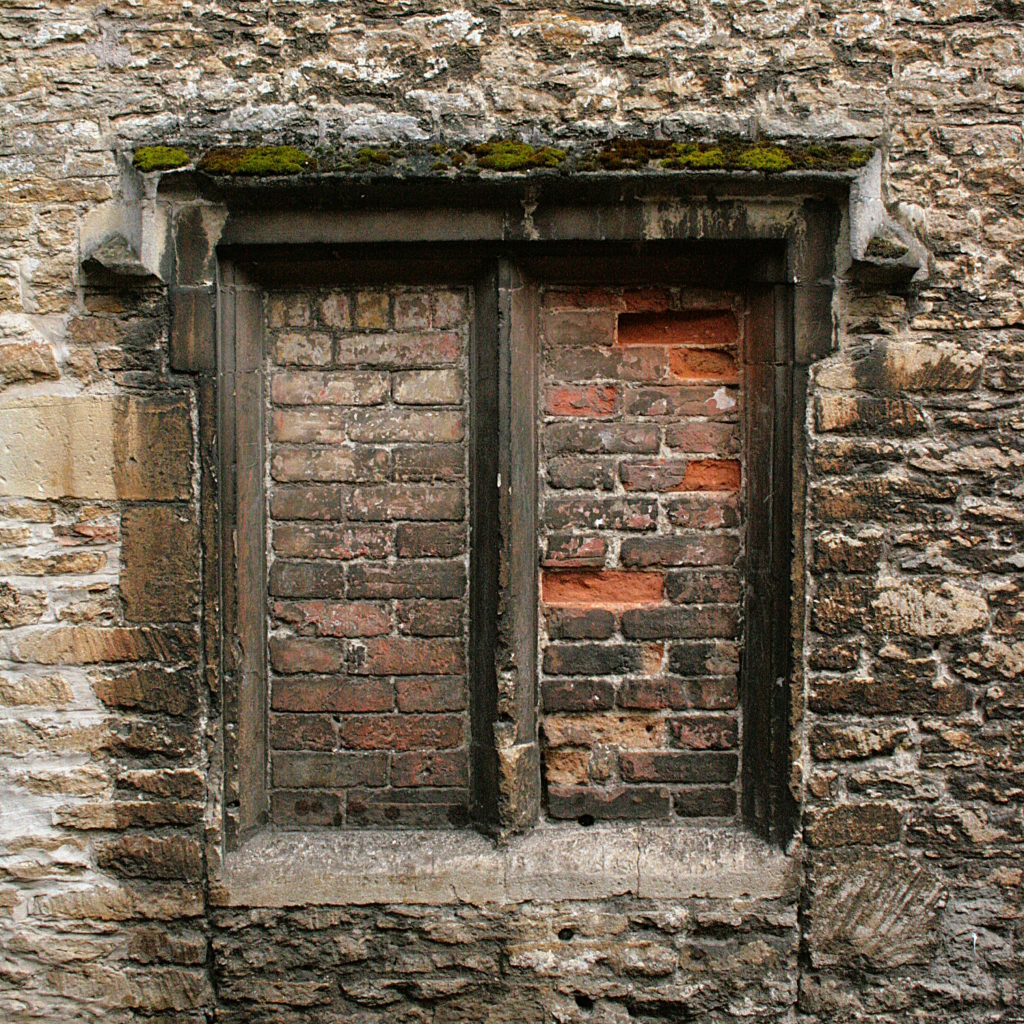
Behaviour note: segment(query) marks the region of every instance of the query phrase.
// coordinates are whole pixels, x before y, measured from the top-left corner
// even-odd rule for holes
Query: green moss
[[[356,156],[356,160],[364,166],[372,165],[385,166],[390,165],[392,161],[391,155],[387,152],[383,150],[377,150],[367,147],[357,151]]]
[[[447,161],[441,160],[437,160],[431,166],[431,170],[436,171],[444,171],[449,169],[451,165]]]
[[[581,161],[577,163],[577,170],[643,170],[655,159],[667,170],[749,170],[775,172],[793,169],[806,170],[843,171],[861,167],[871,158],[871,148],[855,148],[839,144],[819,145],[784,145],[761,142],[753,143],[728,139],[712,142],[676,142],[654,139],[614,139],[603,144],[596,155],[596,161]]]
[[[199,163],[198,169],[214,175],[273,175],[296,174],[305,169],[315,169],[316,161],[300,149],[290,146],[264,146],[251,148],[239,147],[224,147],[207,152]]]
[[[675,143],[670,148],[668,157],[662,161],[662,166],[669,169],[696,169],[701,170],[720,169],[725,167],[725,157],[722,150],[719,146],[703,146],[693,143]]]
[[[750,147],[736,157],[736,166],[742,169],[767,172],[779,172],[791,169],[794,165],[793,159],[779,146],[762,144]]]
[[[522,170],[535,167],[557,167],[566,159],[565,151],[547,146],[537,149],[529,144],[513,140],[500,140],[479,145],[473,148],[479,166],[503,172]]]
[[[143,147],[135,151],[133,158],[133,163],[136,168],[143,172],[174,169],[188,164],[190,160],[189,154],[181,148],[165,146],[153,146],[151,147]]]
[[[875,236],[870,241],[865,250],[865,256],[876,259],[900,259],[909,252],[909,248],[896,240]]]

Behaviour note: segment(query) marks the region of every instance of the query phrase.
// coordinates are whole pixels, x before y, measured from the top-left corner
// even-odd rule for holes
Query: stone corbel
[[[168,218],[164,207],[156,201],[159,175],[141,175],[121,157],[121,198],[88,212],[82,220],[80,228],[81,264],[87,272],[103,272],[125,281],[155,279],[166,283],[170,280],[172,265]]]
[[[882,154],[877,149],[871,159],[851,184],[849,212],[851,265],[848,271],[851,277],[863,284],[904,287],[914,280],[927,278],[928,252],[916,236],[890,216],[882,197]]]

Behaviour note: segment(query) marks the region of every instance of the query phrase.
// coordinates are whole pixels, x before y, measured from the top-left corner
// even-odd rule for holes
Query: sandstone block
[[[198,598],[199,539],[197,527],[188,509],[159,506],[146,506],[127,510],[122,514],[121,529],[122,536],[120,592],[127,619],[134,622],[147,621],[184,622],[192,619]]]

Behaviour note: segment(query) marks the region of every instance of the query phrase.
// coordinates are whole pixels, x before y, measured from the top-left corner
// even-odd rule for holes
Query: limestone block
[[[65,498],[151,500],[187,499],[191,494],[191,425],[188,404],[178,396],[134,397],[77,395],[10,399],[0,409],[0,496],[17,496],[44,499]]]

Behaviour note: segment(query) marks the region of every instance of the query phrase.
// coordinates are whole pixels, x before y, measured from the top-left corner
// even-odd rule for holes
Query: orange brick
[[[671,373],[676,379],[688,381],[720,381],[724,383],[735,383],[739,377],[739,368],[734,353],[715,349],[687,348],[673,348],[669,354],[669,366]]]
[[[619,345],[662,345],[723,348],[736,344],[738,333],[736,320],[731,312],[724,310],[689,310],[674,312],[620,313],[618,320],[617,340]]]
[[[543,602],[550,607],[583,607],[594,606],[610,609],[637,607],[660,603],[663,599],[664,579],[660,573],[654,572],[587,570],[568,571],[544,571],[542,581]]]
[[[683,483],[676,489],[682,491],[730,491],[739,489],[741,480],[740,463],[736,460],[724,460],[707,459],[689,462]]]
[[[619,399],[619,391],[615,385],[587,385],[582,386],[557,386],[548,388],[546,399],[546,413],[551,416],[602,417],[612,415],[618,411]]]

